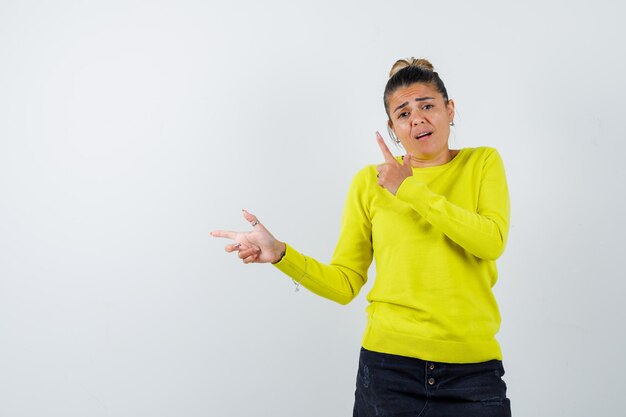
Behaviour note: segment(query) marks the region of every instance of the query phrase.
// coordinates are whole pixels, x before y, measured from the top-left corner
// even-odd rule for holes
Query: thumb
[[[412,155],[411,153],[407,153],[403,158],[403,165],[406,166],[410,166],[411,162]]]
[[[255,231],[260,231],[269,232],[256,216],[252,214],[245,209],[242,209],[243,216],[250,224]]]
[[[256,216],[248,212],[247,210],[243,209],[242,208],[242,213],[244,218],[253,226],[260,224]]]

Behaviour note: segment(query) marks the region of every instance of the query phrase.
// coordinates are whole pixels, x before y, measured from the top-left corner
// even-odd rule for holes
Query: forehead
[[[443,97],[432,84],[416,83],[405,87],[401,87],[394,91],[389,97],[389,107],[394,109],[394,104],[400,104],[406,101],[412,101],[416,98],[431,97],[435,99],[443,99]]]

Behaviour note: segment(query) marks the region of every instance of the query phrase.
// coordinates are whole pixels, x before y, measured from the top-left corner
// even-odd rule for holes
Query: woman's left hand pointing
[[[377,141],[384,157],[385,163],[378,165],[376,168],[378,172],[378,184],[385,188],[394,195],[396,195],[397,191],[404,180],[412,175],[411,163],[411,155],[407,153],[403,158],[403,163],[401,164],[397,161],[388,148],[379,132],[376,132]]]

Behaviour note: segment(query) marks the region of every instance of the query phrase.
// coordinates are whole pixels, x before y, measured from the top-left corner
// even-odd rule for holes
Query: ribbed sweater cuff
[[[396,193],[398,199],[407,203],[423,217],[427,219],[431,206],[430,196],[431,192],[425,183],[419,181],[413,177],[409,177],[402,182]]]
[[[278,262],[273,265],[288,276],[298,283],[300,282],[304,275],[306,262],[304,255],[303,255],[286,243],[285,244],[286,248],[284,257]]]

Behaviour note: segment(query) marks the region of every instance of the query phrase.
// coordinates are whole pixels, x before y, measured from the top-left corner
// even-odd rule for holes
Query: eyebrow
[[[415,101],[418,102],[429,100],[433,100],[435,98],[431,97],[419,97],[415,98]],[[408,105],[409,103],[409,101],[407,101],[403,103],[395,109],[393,110],[393,114],[394,113],[398,110]]]

